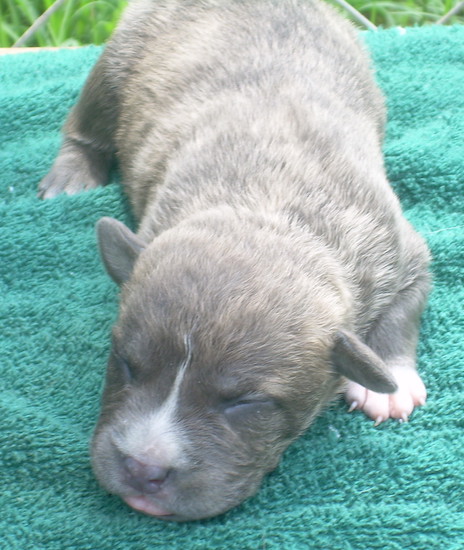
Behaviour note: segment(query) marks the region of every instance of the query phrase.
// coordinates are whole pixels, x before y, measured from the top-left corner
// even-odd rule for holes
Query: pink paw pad
[[[362,410],[366,415],[374,420],[376,426],[389,418],[394,418],[406,422],[415,407],[420,405],[424,405],[426,400],[427,394],[425,386],[416,370],[411,367],[394,367],[391,371],[399,389],[393,394],[382,394],[369,390],[354,382],[349,381],[345,392],[345,398],[350,406],[349,410],[350,412],[356,409]]]

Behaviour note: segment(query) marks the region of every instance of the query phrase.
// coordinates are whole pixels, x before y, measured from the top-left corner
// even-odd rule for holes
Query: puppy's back
[[[235,164],[252,164],[243,158],[247,148],[256,148],[256,143],[245,143],[255,136],[267,140],[263,147],[272,154],[271,148],[279,144],[298,147],[303,143],[307,152],[309,140],[316,154],[320,152],[322,138],[334,144],[333,136],[346,147],[346,129],[352,127],[350,118],[356,117],[368,140],[378,145],[384,118],[382,97],[372,81],[368,59],[360,47],[352,26],[321,2],[281,0],[273,2],[270,9],[269,2],[216,1],[196,2],[167,1],[154,3],[141,0],[131,7],[111,47],[121,56],[132,55],[128,71],[120,75],[123,103],[118,145],[126,181],[140,181],[139,188],[151,187],[155,174],[161,182],[166,174],[166,164],[173,152],[188,141],[213,140],[222,135],[225,150],[235,143],[235,135],[243,145]],[[130,190],[140,213],[149,197],[134,185]],[[138,47],[141,37],[146,42],[142,51]],[[318,134],[318,127],[324,129],[325,136]],[[141,165],[149,166],[146,171],[140,170]],[[244,179],[240,173],[231,178]]]
[[[384,114],[383,99],[373,79],[369,60],[352,26],[322,2],[309,0],[241,1],[214,0],[153,2],[140,0],[131,7],[110,48],[114,48],[126,69],[113,65],[121,96],[121,112],[117,141],[124,181],[141,223],[139,234],[147,240],[200,212],[222,205],[268,215],[274,213],[292,224],[303,225],[335,251],[345,268],[359,309],[360,327],[367,327],[392,294],[423,270],[429,258],[425,246],[403,217],[398,201],[386,180],[381,149]]]

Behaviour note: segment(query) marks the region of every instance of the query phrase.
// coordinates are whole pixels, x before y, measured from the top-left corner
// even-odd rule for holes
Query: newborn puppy
[[[426,391],[414,367],[419,322],[429,287],[427,247],[403,216],[397,199],[386,180],[381,151],[384,103],[371,74],[368,58],[350,25],[321,1],[298,0],[138,0],[131,3],[119,27],[90,76],[66,124],[64,142],[52,169],[39,186],[43,198],[89,189],[105,183],[112,158],[117,155],[125,187],[140,223],[137,235],[115,219],[105,218],[98,223],[99,247],[108,273],[121,287],[120,315],[114,329],[101,413],[92,442],[93,469],[102,486],[138,510],[168,520],[200,519],[222,513],[256,492],[265,473],[275,468],[284,449],[309,426],[316,414],[341,391],[346,391],[352,408],[361,408],[378,423],[390,417],[406,420],[415,405],[425,402]]]

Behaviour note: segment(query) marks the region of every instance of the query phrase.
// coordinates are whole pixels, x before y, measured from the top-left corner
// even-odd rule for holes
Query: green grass
[[[100,44],[108,38],[127,3],[127,0],[67,0],[56,13],[52,15],[45,25],[32,37],[26,46],[71,46],[87,44]],[[53,0],[0,0],[0,47],[10,47],[53,2]]]
[[[458,0],[399,0],[395,1],[381,0],[348,0],[349,3],[359,11],[373,23],[378,26],[386,27],[399,26],[403,27],[407,26],[422,25],[435,22],[452,9],[457,4]],[[454,16],[449,23],[464,23],[464,10],[459,17]],[[335,3],[330,0],[330,3]]]
[[[100,44],[106,40],[111,33],[128,0],[68,0],[29,41],[27,46],[64,46],[88,44]],[[383,27],[421,25],[435,22],[455,5],[458,0],[409,0],[399,1],[377,0],[350,0],[350,3],[376,25]],[[0,47],[10,47],[43,12],[52,4],[54,0],[0,0]],[[464,13],[459,17],[453,17],[451,23],[464,21]]]

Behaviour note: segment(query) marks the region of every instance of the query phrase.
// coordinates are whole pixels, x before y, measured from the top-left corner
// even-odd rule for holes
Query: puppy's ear
[[[121,222],[109,217],[103,217],[97,223],[96,228],[100,254],[106,270],[112,279],[119,285],[127,281],[131,274],[135,263],[141,251],[145,248],[146,244],[126,226]]]
[[[332,362],[337,373],[357,383],[370,390],[381,393],[392,393],[397,390],[397,386],[392,376],[381,358],[355,335],[346,331],[338,331],[336,335],[334,345],[332,351]]]

